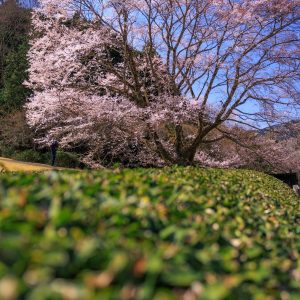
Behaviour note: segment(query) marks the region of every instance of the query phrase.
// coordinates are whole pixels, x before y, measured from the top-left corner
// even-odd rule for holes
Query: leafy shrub
[[[0,182],[0,297],[5,285],[16,299],[165,299],[202,299],[207,300],[228,299],[299,299],[300,289],[300,202],[288,187],[274,178],[252,171],[206,170],[188,167],[183,168],[119,170],[95,172],[80,172],[70,171],[23,174],[2,174]]]
[[[50,160],[50,154],[48,153],[43,152],[34,150],[33,149],[21,150],[13,149],[15,148],[6,145],[0,144],[0,156],[8,158],[15,159],[20,161],[38,163],[49,164]]]
[[[84,165],[79,161],[79,157],[74,153],[73,153],[60,150],[57,153],[56,165],[60,167],[77,168],[84,167]]]
[[[13,157],[14,159],[26,162],[45,163],[49,163],[49,159],[47,154],[43,153],[33,150],[23,150],[25,151],[17,152],[13,155]]]
[[[34,134],[34,130],[30,129],[26,122],[26,116],[25,111],[21,110],[22,111],[16,111],[3,115],[0,114],[0,125],[1,123],[0,132],[0,139],[1,143],[0,148],[4,148],[4,149],[8,147],[12,149],[20,151],[21,150],[32,149],[34,146],[33,138]]]
[[[15,148],[14,150],[12,147],[5,145],[1,143],[0,144],[0,156],[4,157],[8,157],[8,158],[12,157],[15,152]]]
[[[44,151],[39,151],[31,149],[24,150],[20,151],[13,148],[9,146],[1,145],[0,143],[0,156],[15,159],[20,161],[38,163],[47,164],[51,164],[51,157],[50,150],[46,152]],[[78,154],[73,153],[60,150],[57,152],[57,156],[55,165],[59,167],[74,168],[84,168],[85,166],[79,159]]]

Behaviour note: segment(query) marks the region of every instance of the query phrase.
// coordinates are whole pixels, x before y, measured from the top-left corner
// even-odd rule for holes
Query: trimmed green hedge
[[[143,169],[88,172],[61,171],[36,174],[3,174],[0,179],[0,298],[15,299],[41,300],[46,299],[153,299],[158,300],[179,299],[200,300],[235,299],[284,299],[297,300],[300,296],[300,201],[289,188],[274,178],[252,171],[228,170],[208,170],[180,167],[161,169]]]

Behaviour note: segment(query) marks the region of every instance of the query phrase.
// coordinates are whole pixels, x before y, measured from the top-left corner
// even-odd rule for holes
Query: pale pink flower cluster
[[[240,165],[240,158],[233,156],[220,161],[210,158],[207,151],[197,150],[221,126],[230,126],[232,121],[247,126],[263,115],[267,119],[276,118],[270,114],[283,104],[287,109],[299,104],[296,100],[299,72],[299,34],[295,28],[299,28],[299,0],[280,1],[276,0],[180,0],[174,1],[154,0],[114,0],[92,1],[68,0],[40,0],[40,6],[32,14],[34,28],[29,55],[29,79],[26,84],[35,91],[27,106],[27,116],[29,124],[36,129],[39,142],[45,144],[57,138],[62,146],[71,148],[82,147],[88,148],[85,159],[98,165],[99,159],[98,153],[110,152],[109,156],[123,156],[125,149],[144,149],[129,154],[144,162],[151,159],[156,163],[161,161],[155,152],[159,147],[170,153],[174,161],[185,153],[205,165],[218,166]],[[251,102],[262,108],[256,115],[245,113],[243,105]],[[113,62],[112,52],[122,54],[118,62]],[[176,126],[183,127],[174,133]],[[172,132],[167,132],[165,127],[170,127]]]

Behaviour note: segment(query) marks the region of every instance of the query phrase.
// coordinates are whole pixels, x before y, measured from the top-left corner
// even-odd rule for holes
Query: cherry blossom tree
[[[134,158],[142,162],[192,164],[196,160],[209,161],[202,149],[204,145],[215,144],[224,138],[240,143],[228,128],[236,124],[256,129],[255,121],[272,123],[288,119],[299,107],[300,49],[299,36],[300,0],[254,0],[111,0],[40,0],[41,4],[33,14],[34,31],[30,53],[29,86],[36,91],[27,107],[28,122],[42,135],[40,142],[45,144],[55,137],[66,147],[87,147],[86,161],[94,163],[99,159],[99,153],[110,152],[110,157],[124,155],[124,149],[131,149],[128,159]]]

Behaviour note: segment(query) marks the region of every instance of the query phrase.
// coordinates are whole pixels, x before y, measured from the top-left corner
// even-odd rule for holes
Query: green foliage
[[[31,25],[30,10],[20,6],[16,0],[6,0],[0,7],[0,78],[0,114],[5,115],[10,112],[20,109],[26,100],[30,92],[26,87],[22,85],[27,78],[27,73],[28,65],[26,56],[29,48],[28,39],[29,41],[29,33]]]
[[[49,163],[49,154],[43,153],[34,150],[28,149],[30,150],[26,150],[14,153],[11,157],[17,160],[26,162],[43,163]]]
[[[57,151],[56,166],[62,167],[73,168],[80,168],[85,166],[79,161],[79,156],[75,153],[59,150]]]
[[[79,172],[71,171],[22,174],[2,174],[0,182],[0,297],[3,287],[18,299],[165,299],[188,299],[216,300],[221,299],[289,299],[297,299],[300,293],[300,201],[288,187],[274,178],[252,171],[224,170],[205,170],[189,167],[185,168],[104,170],[96,172]]]
[[[6,112],[19,109],[22,107],[30,93],[29,89],[23,86],[23,82],[27,79],[27,71],[28,65],[26,56],[28,49],[28,45],[26,40],[17,50],[9,53],[6,58],[6,66],[4,69],[3,87],[1,91],[0,98],[0,105]]]
[[[50,164],[51,158],[50,150],[46,152],[44,151],[39,151],[32,149],[28,149],[20,151],[15,149],[12,147],[4,145],[0,143],[0,156],[13,159],[20,161],[27,162],[47,164]],[[77,154],[60,150],[57,153],[56,163],[54,164],[58,167],[75,168],[83,168],[86,166],[82,163],[81,163]]]
[[[0,143],[0,156],[26,162],[40,163],[49,164],[50,160],[50,153],[46,153],[38,151],[31,149],[21,150],[23,151],[17,150],[13,147]]]
[[[13,147],[6,145],[4,145],[0,140],[0,156],[4,157],[11,158],[14,156],[15,150]]]

